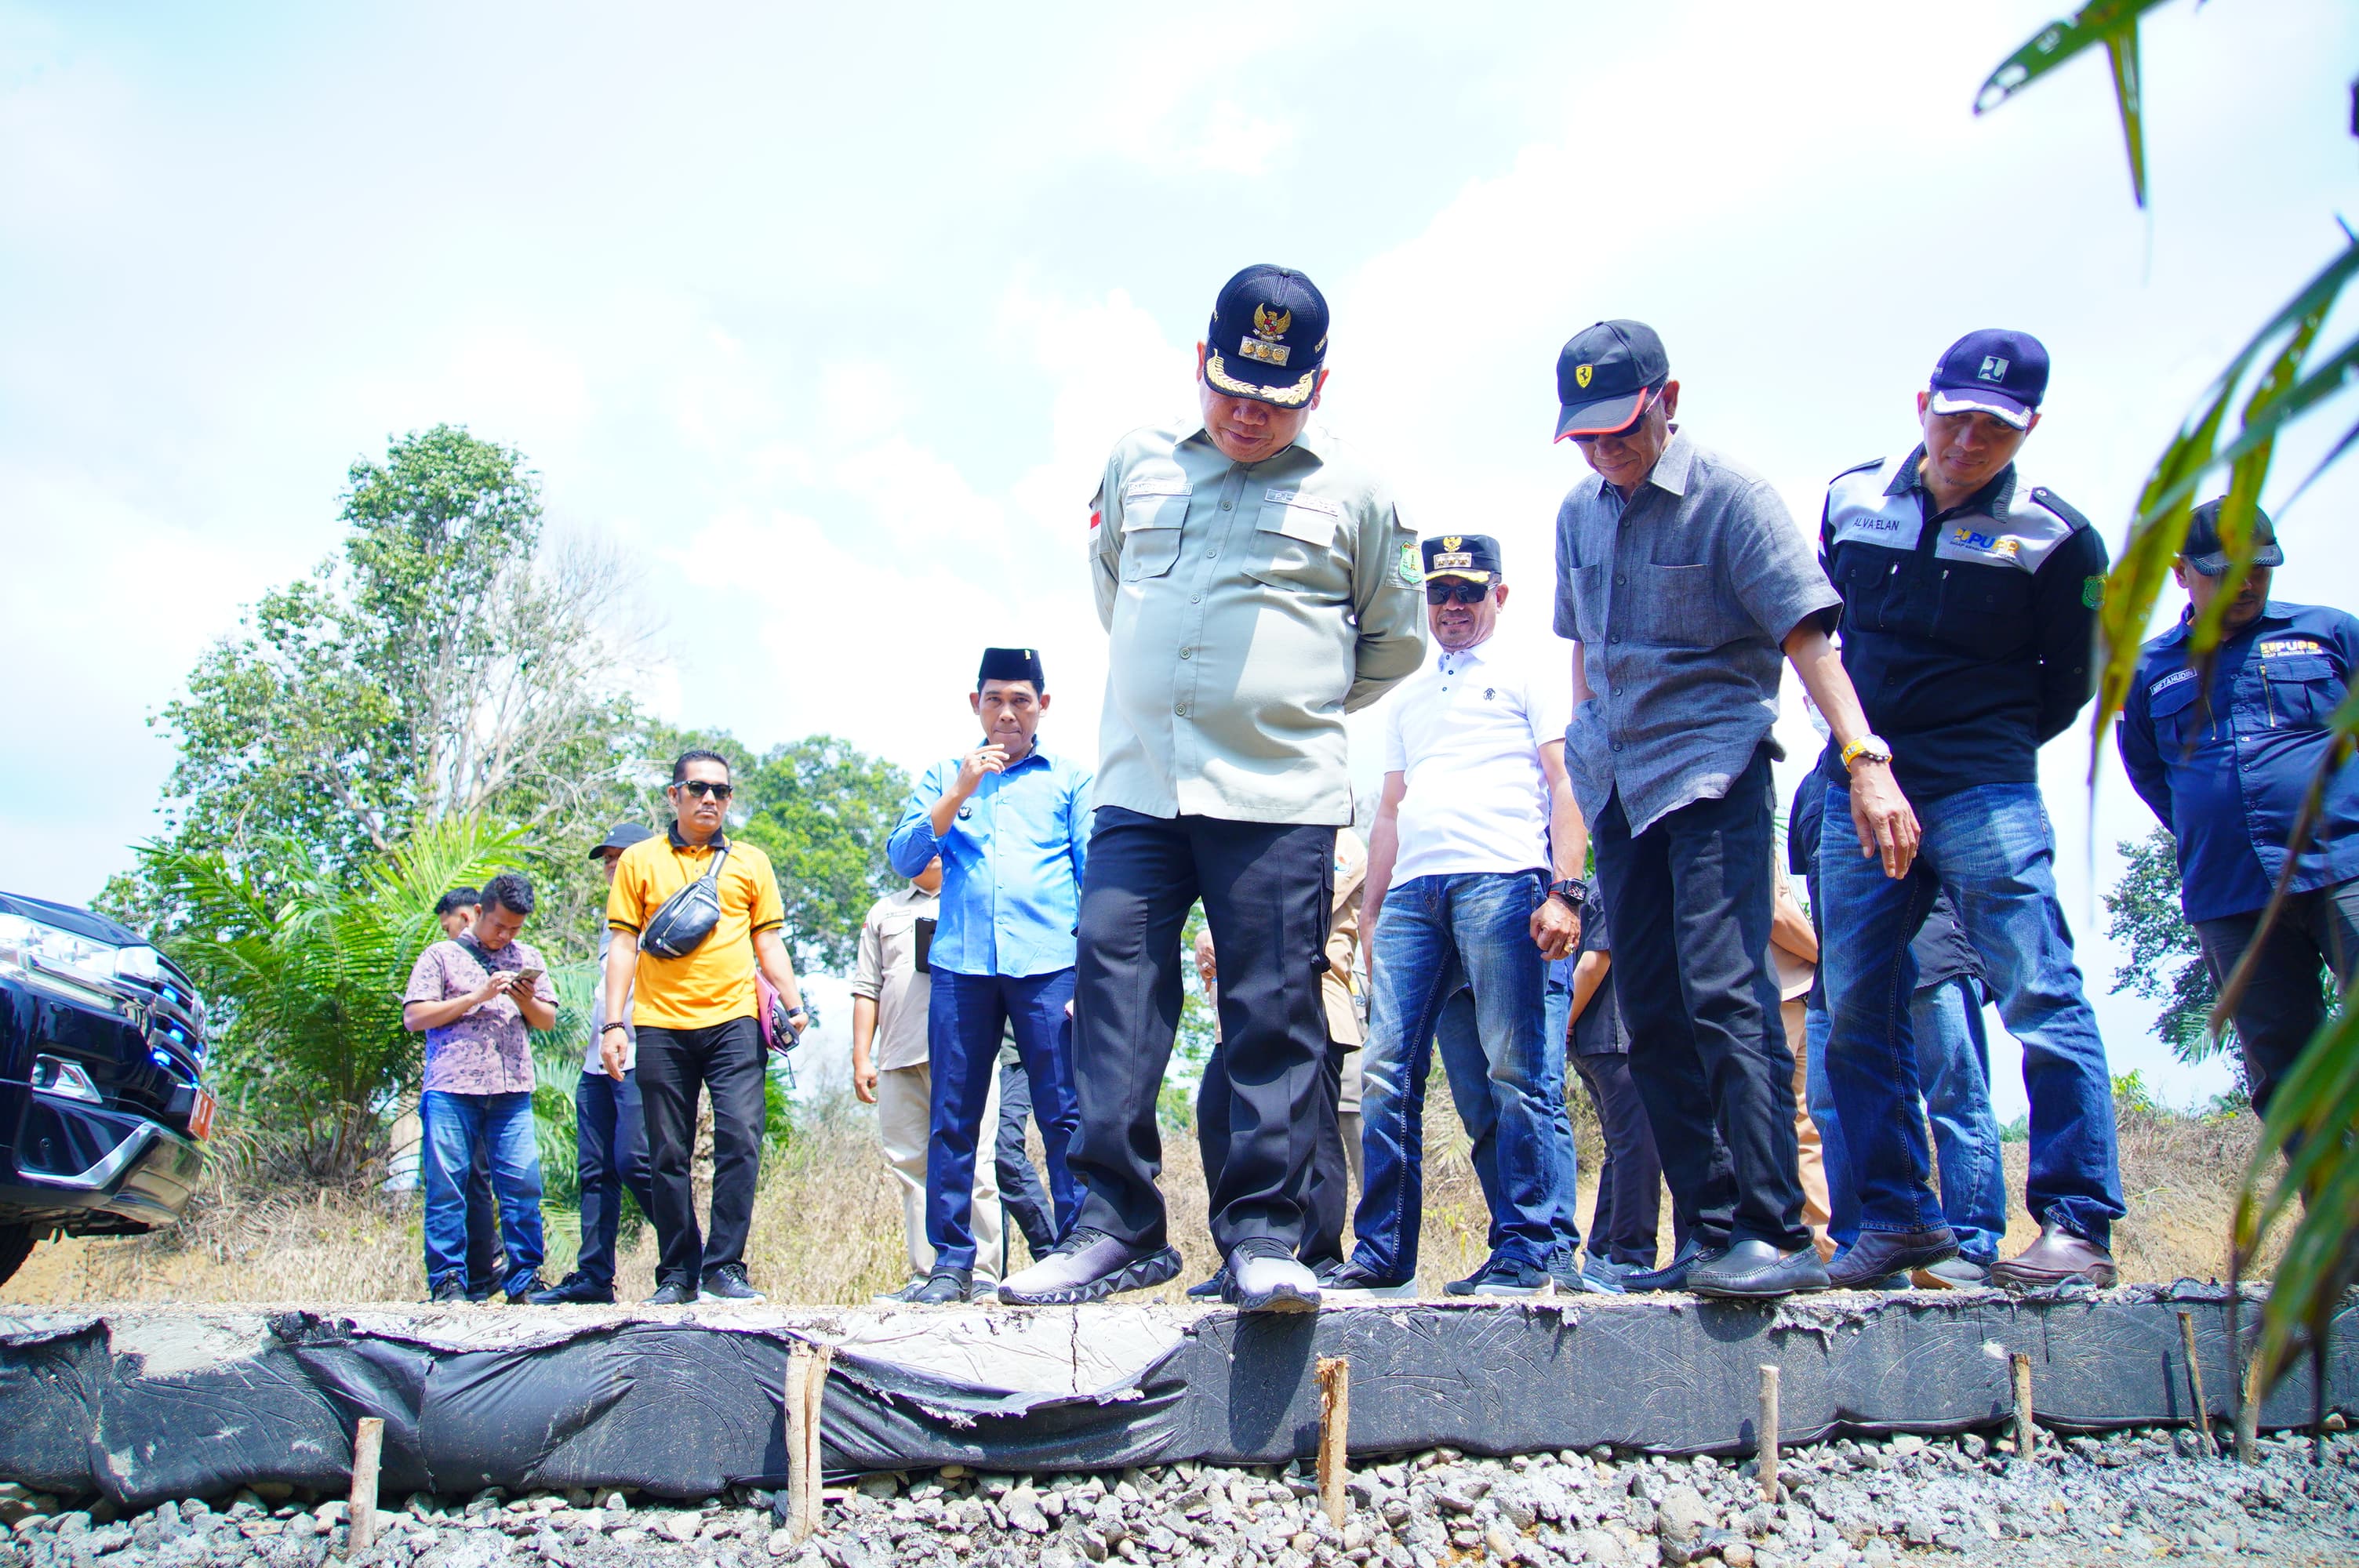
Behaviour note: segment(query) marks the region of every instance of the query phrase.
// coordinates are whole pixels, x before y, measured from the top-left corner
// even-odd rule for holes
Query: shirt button
[[[1619,753],[1624,750],[1623,743],[1613,743],[1612,749],[1614,752]]]
[[[1182,648],[1180,652],[1180,657],[1183,659],[1190,658],[1192,654],[1192,650],[1188,648]]]
[[[1187,716],[1187,710],[1184,705],[1175,706],[1174,711],[1175,716],[1183,718]]]
[[[1626,576],[1618,573],[1614,580],[1617,585],[1626,585]]]
[[[1218,554],[1217,549],[1207,549],[1206,553],[1207,558],[1216,557]]]
[[[1221,503],[1221,510],[1227,511],[1233,509],[1233,503],[1224,499]]]
[[[1618,633],[1609,634],[1609,643],[1617,643],[1623,640]]]
[[[1195,603],[1200,603],[1201,600],[1201,595],[1191,595],[1189,602]]]

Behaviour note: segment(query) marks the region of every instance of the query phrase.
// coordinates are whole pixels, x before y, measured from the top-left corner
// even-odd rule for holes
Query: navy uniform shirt
[[[2115,733],[2132,784],[2177,838],[2184,914],[2192,922],[2260,910],[2286,863],[2286,845],[2307,791],[2332,742],[2326,720],[2344,697],[2359,657],[2359,621],[2339,610],[2270,600],[2253,624],[2222,641],[2206,704],[2189,657],[2189,620],[2145,644]],[[2359,876],[2359,766],[2345,764],[2328,784],[2320,819],[2289,881],[2289,892],[2310,892]]]
[[[1983,784],[2037,783],[2037,748],[2067,729],[2093,692],[2093,639],[2107,563],[2105,546],[2085,518],[2045,489],[2023,486],[2013,463],[1962,505],[1940,512],[1919,478],[1922,445],[1907,454],[1849,470],[1831,482],[1822,516],[1821,546],[1826,571],[1843,599],[1842,656],[1872,729],[1894,748],[1893,772],[1906,795],[1920,801]],[[1849,783],[1831,742],[1824,766],[1832,782]]]
[[[1628,1036],[1618,1010],[1614,972],[1610,967],[1571,1027],[1572,1051],[1574,1055],[1628,1054]],[[1593,889],[1582,912],[1582,931],[1578,953],[1602,953],[1611,957],[1612,943],[1602,895]]]

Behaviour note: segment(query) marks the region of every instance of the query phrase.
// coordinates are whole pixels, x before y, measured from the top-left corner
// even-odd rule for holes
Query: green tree
[[[910,780],[899,768],[832,736],[819,735],[773,748],[748,764],[734,768],[745,815],[740,832],[769,856],[777,871],[786,919],[783,937],[797,966],[848,974],[854,960],[860,926],[872,903],[902,884],[886,860],[886,842],[911,790]]]
[[[520,454],[447,424],[393,441],[384,461],[355,461],[342,499],[343,546],[306,579],[269,591],[244,620],[245,631],[201,654],[181,696],[151,721],[173,734],[179,756],[167,784],[165,843],[184,853],[218,849],[240,862],[267,849],[255,876],[348,880],[391,853],[416,823],[478,814],[527,832],[526,860],[567,915],[594,901],[595,871],[576,842],[590,822],[632,815],[649,737],[625,684],[642,662],[647,633],[631,623],[619,559],[593,546],[544,544],[538,482]],[[110,885],[103,906],[149,927],[169,930],[182,915],[136,874]],[[286,863],[288,847],[299,847],[302,868]]]
[[[400,997],[418,953],[440,935],[432,905],[451,884],[479,882],[517,863],[516,833],[457,816],[419,828],[392,855],[339,880],[307,860],[299,841],[263,841],[243,854],[150,845],[141,851],[142,871],[185,917],[162,944],[213,1005],[212,1081],[233,1108],[311,1180],[340,1181],[380,1171],[386,1151],[386,1130],[395,1100],[419,1085],[421,1041],[403,1028]]]
[[[2155,1031],[2183,1062],[2204,1061],[2234,1040],[2230,1028],[2214,1034],[2209,1022],[2217,993],[2197,936],[2182,914],[2176,842],[2169,829],[2158,827],[2145,838],[2116,845],[2125,862],[2124,874],[2104,899],[2109,916],[2107,935],[2128,947],[2129,958],[2117,974],[2111,989],[2164,1002]]]

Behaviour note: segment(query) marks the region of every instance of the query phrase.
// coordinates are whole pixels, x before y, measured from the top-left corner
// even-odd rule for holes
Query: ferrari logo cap
[[[1305,275],[1292,270],[1266,265],[1247,267],[1231,278],[1219,294],[1207,332],[1204,380],[1217,392],[1292,408],[1305,406],[1315,390],[1327,347],[1329,315],[1324,297]]]
[[[1618,319],[1598,322],[1569,341],[1560,353],[1557,369],[1560,411],[1555,438],[1616,433],[1629,427],[1644,411],[1650,395],[1669,379],[1668,353],[1652,328],[1638,320]]]

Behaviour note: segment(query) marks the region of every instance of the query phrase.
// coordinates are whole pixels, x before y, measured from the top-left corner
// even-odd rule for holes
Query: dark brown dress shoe
[[[2107,1248],[2081,1238],[2052,1221],[2043,1226],[2039,1238],[2017,1257],[1995,1264],[1991,1271],[1993,1282],[2009,1291],[2037,1290],[2078,1283],[2102,1289],[2113,1287],[2118,1281],[2118,1271]]]

